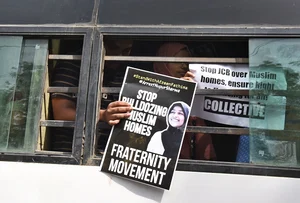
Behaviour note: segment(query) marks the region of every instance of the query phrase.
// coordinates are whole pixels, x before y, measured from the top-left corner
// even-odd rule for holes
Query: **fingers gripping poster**
[[[247,95],[243,96],[239,95],[221,96],[195,95],[194,105],[192,109],[192,114],[204,119],[219,123],[230,125],[245,127],[249,127],[250,123],[257,128],[266,129],[280,130],[284,129],[285,111],[286,97],[282,96],[262,95]],[[245,64],[190,64],[189,66],[190,70],[195,74],[195,80],[197,81],[199,89],[221,89],[258,90],[272,91],[273,90],[287,90],[287,85],[283,69],[270,67],[260,67],[252,68],[249,72],[249,66]]]
[[[133,108],[128,119],[122,119],[119,124],[113,127],[109,139],[101,166],[101,171],[164,189],[170,189],[172,179],[179,155],[193,100],[196,88],[196,83],[133,68],[128,67],[126,71],[120,94],[119,100],[130,103]]]

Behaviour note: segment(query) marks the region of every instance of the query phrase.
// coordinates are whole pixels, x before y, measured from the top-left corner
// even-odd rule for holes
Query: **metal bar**
[[[73,24],[69,25],[64,24],[64,25],[57,24],[55,25],[34,25],[30,24],[32,25],[9,25],[11,26],[4,25],[0,25],[0,32],[1,34],[5,34],[22,35],[22,36],[26,35],[43,36],[47,35],[56,36],[76,36],[74,35],[84,36],[90,30],[95,28],[92,24],[91,26],[85,25],[81,26]]]
[[[257,89],[251,90],[246,90],[228,89],[197,89],[196,91],[196,95],[237,95],[256,96],[266,96],[270,95],[274,96],[278,95],[279,96],[287,96],[291,97],[300,95],[300,91],[295,90],[297,91],[278,90],[255,90]]]
[[[50,93],[78,93],[78,87],[49,87],[48,89],[47,87],[47,92]]]
[[[46,65],[44,77],[44,83],[43,90],[42,103],[41,114],[41,118],[39,119],[46,120],[49,118],[49,111],[50,101],[50,95],[46,92],[48,87],[49,87],[50,82],[49,79],[49,74],[48,57],[46,60]],[[39,132],[37,149],[42,150],[44,147],[45,146],[47,130],[45,128],[41,128],[39,125],[40,129]]]
[[[300,131],[293,130],[295,131],[289,130],[273,130],[249,128],[235,128],[219,127],[199,126],[187,126],[187,132],[202,133],[216,134],[231,135],[240,135],[261,136],[269,136],[277,140],[286,140],[284,141],[292,140],[290,141],[300,140],[300,135],[299,137]]]
[[[252,96],[266,96],[270,95],[275,96],[297,97],[300,95],[300,91],[298,90],[291,91],[289,90],[255,90],[257,89],[251,90],[247,90],[227,89],[197,89],[196,91],[196,95],[246,95],[251,97]]]
[[[49,55],[48,58],[50,60],[81,60],[81,57],[83,56],[79,55]]]
[[[43,163],[62,164],[70,164],[77,165],[81,163],[73,157],[72,156],[71,154],[60,154],[62,155],[56,154],[27,154],[7,153],[1,153],[0,158],[1,161],[5,161],[24,162],[36,162]]]
[[[117,87],[102,87],[101,92],[102,93],[120,93],[121,88]]]
[[[75,124],[75,122],[74,121],[70,121],[56,120],[41,120],[40,122],[40,126],[47,127],[69,127],[74,128]]]
[[[221,173],[234,174],[257,175],[267,176],[288,177],[293,177],[300,178],[300,169],[295,167],[290,167],[268,166],[255,164],[251,164],[232,162],[207,161],[193,160],[186,160],[180,159],[177,166],[176,171],[191,171],[198,172]],[[96,163],[99,163],[98,159]]]
[[[202,63],[242,63],[246,64],[249,62],[248,58],[214,58],[186,57],[147,57],[141,56],[143,57],[137,56],[106,56],[105,55],[104,60],[109,61],[131,61],[158,62],[183,62]]]
[[[97,122],[99,117],[98,113],[100,105],[101,99],[101,95],[100,93],[103,76],[104,59],[105,51],[103,43],[103,35],[97,32],[95,35],[95,38],[93,44],[92,59],[91,59],[89,88],[88,95],[88,100],[86,114],[86,118],[94,118],[90,122],[86,122],[85,134],[90,136],[86,136],[84,145],[83,162],[85,164],[89,164],[92,159],[97,148],[95,145],[96,141],[96,135],[99,127]]]
[[[91,60],[92,45],[94,38],[93,30],[92,29],[85,35],[84,39],[82,53],[82,58],[80,70],[79,86],[78,91],[78,95],[76,105],[76,115],[74,132],[73,143],[72,153],[75,158],[79,160],[82,160],[80,161],[82,164],[83,143],[86,133],[85,135],[86,113],[87,103],[89,83],[89,79]]]
[[[297,97],[300,95],[300,91],[298,90],[291,91],[283,90],[247,90],[227,89],[197,89],[196,91],[196,95],[237,95],[241,96],[242,95],[247,96],[251,95],[255,96],[259,95],[260,96],[269,96],[267,95],[278,96]],[[102,93],[106,94],[109,93],[119,93],[121,89],[122,88],[116,87],[102,87],[101,92]]]
[[[196,95],[249,95],[249,90],[241,90],[223,89],[197,89],[196,91]],[[102,89],[101,93],[119,93],[121,89],[122,88],[116,87],[102,87]]]
[[[220,134],[234,135],[249,134],[249,129],[245,128],[231,128],[217,127],[199,126],[187,126],[187,132],[193,132],[197,133],[201,132],[203,133]]]
[[[242,90],[224,89],[197,89],[196,91],[196,95],[249,95],[249,90]],[[102,87],[102,89],[101,93],[119,93],[121,89],[122,88],[116,87]]]
[[[224,26],[208,26],[188,25],[184,26],[166,25],[135,25],[131,26],[125,25],[99,25],[98,29],[101,33],[105,33],[107,35],[121,35],[119,34],[130,36],[130,35],[141,36],[151,35],[152,36],[176,36],[191,37],[195,36],[204,37],[211,37],[215,36],[228,37],[236,36],[234,37],[261,37],[265,36],[272,37],[299,37],[300,32],[300,28],[296,26],[292,27],[288,26],[264,26],[256,25],[246,26],[242,25]]]
[[[196,91],[196,95],[240,95],[238,96],[245,95],[249,95],[249,90],[242,90],[226,89],[197,89]]]
[[[44,151],[40,150],[36,150],[35,153],[37,155],[51,155],[66,156],[70,156],[73,154],[70,152],[66,152],[54,151],[50,151],[42,150]]]

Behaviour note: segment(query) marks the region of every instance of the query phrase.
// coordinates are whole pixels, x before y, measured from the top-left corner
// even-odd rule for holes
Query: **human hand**
[[[103,121],[107,122],[110,125],[115,125],[119,123],[120,121],[120,119],[127,118],[130,116],[130,113],[132,109],[133,109],[129,103],[121,101],[114,101],[116,102],[111,102],[108,106],[106,110],[100,110],[100,120]]]
[[[195,81],[193,79],[195,76],[192,72],[188,71],[184,76],[179,79],[181,79],[191,81]]]

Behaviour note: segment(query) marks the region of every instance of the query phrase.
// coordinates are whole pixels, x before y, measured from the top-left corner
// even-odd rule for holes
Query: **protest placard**
[[[169,189],[177,162],[189,116],[196,88],[196,83],[133,68],[127,67],[123,83],[120,94],[119,100],[130,103],[133,108],[128,119],[122,119],[119,124],[113,127],[110,136],[105,152],[101,166],[101,171],[105,172],[164,189]]]
[[[251,125],[263,129],[284,129],[285,111],[286,98],[283,96],[261,95],[250,95],[252,94],[243,96],[239,95],[223,96],[216,96],[196,95],[191,114],[210,121],[234,126],[249,127],[251,121]],[[197,81],[199,89],[219,89],[262,90],[270,91],[275,90],[286,90],[287,86],[283,69],[279,68],[275,69],[271,67],[253,68],[249,71],[248,65],[244,64],[190,64],[189,68],[195,75],[195,80]]]

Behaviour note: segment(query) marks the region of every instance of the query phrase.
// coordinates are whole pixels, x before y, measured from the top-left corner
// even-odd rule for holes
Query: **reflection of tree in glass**
[[[299,45],[295,44],[294,45],[288,44],[283,44],[279,46],[277,50],[280,55],[281,58],[294,58],[294,57],[298,58],[299,53],[300,49]]]
[[[260,68],[264,68],[268,67],[273,68],[279,68],[283,69],[285,76],[285,77],[287,84],[287,94],[289,90],[292,91],[299,91],[300,94],[300,73],[294,69],[290,67],[284,67],[279,63],[274,63],[271,61],[264,61],[263,64],[259,65]],[[294,125],[288,124],[294,122],[288,122],[295,119],[300,121],[300,106],[298,105],[300,101],[299,95],[297,94],[288,94],[287,98],[286,113],[286,130],[291,129],[296,129],[300,128],[295,126],[299,126],[298,125],[292,124]],[[290,64],[290,65],[294,67],[300,67],[300,61],[293,61],[288,63]]]
[[[11,113],[10,127],[9,134],[8,144],[8,148],[22,148],[24,143],[24,139],[26,124],[26,118],[28,106],[28,100],[30,89],[33,63],[24,62],[20,64],[18,72],[12,72],[10,75],[13,77],[17,77],[15,86],[6,90],[8,95],[6,105],[8,106],[12,106]]]
[[[286,129],[296,130],[300,130],[300,125],[299,127],[300,119],[300,108],[299,103],[300,101],[299,94],[294,94],[293,97],[288,98],[287,102],[287,110],[286,125]],[[300,77],[299,70],[298,72],[291,68],[287,68],[289,69],[286,69],[286,76],[288,84],[288,89],[300,91]],[[300,162],[300,137],[296,142],[296,148],[297,160],[299,164]],[[297,68],[298,69],[300,68],[300,61],[293,61],[289,63],[289,64]]]
[[[262,68],[270,68],[268,67],[275,68],[282,68],[282,65],[279,63],[273,63],[272,61],[266,60],[264,61],[262,61],[264,62],[257,67]]]
[[[286,129],[293,130],[300,130],[299,121],[300,123],[300,108],[299,104],[300,100],[299,96],[300,96],[297,92],[296,94],[291,94],[288,98],[287,96],[286,121]],[[288,86],[288,90],[295,91],[295,92],[299,91],[300,94],[300,73],[291,68],[285,68],[284,70]],[[300,68],[300,61],[295,61],[288,63],[294,66],[299,66]]]
[[[267,130],[264,134],[267,136],[251,136],[251,157],[255,157],[254,160],[274,161],[278,161],[279,158],[283,163],[291,159],[296,155],[292,153],[293,148],[289,148],[295,143],[288,141],[288,133],[283,137],[281,137],[281,141],[277,140],[272,136],[280,136],[276,131],[267,132]],[[300,67],[300,61],[290,62],[291,67],[284,67],[279,63],[274,63],[271,61],[265,61],[256,68],[261,68],[262,71],[265,68],[270,68],[274,69],[279,68],[284,71],[285,77],[287,84],[287,97],[285,125],[285,130],[300,130],[299,126],[300,118],[300,108],[298,104],[299,102],[299,95],[295,94],[288,94],[288,91],[300,90],[300,86],[299,82],[300,78],[300,74],[295,69],[291,68],[292,66],[296,67],[296,66]],[[279,153],[280,150],[282,156],[271,156],[271,149],[276,149],[275,151]],[[258,152],[264,152],[263,156],[258,154]],[[283,141],[286,137],[287,141]],[[272,143],[272,147],[270,147],[270,143]],[[255,70],[254,68],[251,70]]]
[[[272,58],[265,61],[257,67],[253,68],[260,68],[264,70],[263,68],[273,68],[271,69],[281,68],[284,72],[285,78],[287,85],[287,89],[285,92],[287,93],[286,102],[287,100],[286,109],[284,134],[279,141],[272,136],[277,135],[276,131],[266,131],[261,135],[251,136],[250,145],[251,151],[250,151],[252,159],[255,163],[259,163],[275,165],[287,165],[292,166],[296,164],[298,160],[300,164],[300,159],[296,160],[296,157],[300,157],[300,147],[298,139],[292,138],[294,139],[289,138],[289,130],[300,130],[299,121],[300,123],[300,108],[298,104],[300,102],[299,98],[299,94],[293,91],[300,91],[300,86],[299,82],[300,78],[299,70],[300,66],[300,61],[296,61],[299,57],[300,46],[296,44],[287,44],[283,43],[273,52],[274,56],[270,55]],[[266,55],[259,54],[265,58],[267,58]],[[277,58],[282,64],[277,63]],[[296,59],[295,62],[291,60]],[[296,147],[296,153],[294,152]],[[281,65],[286,64],[288,65]]]
[[[6,148],[9,130],[10,120],[11,108],[11,104],[10,102],[13,98],[15,86],[15,85],[11,82],[16,80],[16,75],[17,69],[16,67],[12,67],[8,70],[12,70],[11,71],[8,75],[11,77],[8,79],[3,75],[7,80],[4,82],[4,86],[1,87],[0,92],[0,115],[1,113],[0,120],[0,148]],[[10,79],[11,81],[8,80]]]
[[[288,86],[288,89],[293,90],[300,90],[300,86],[299,84],[300,80],[300,77],[299,72],[297,72],[291,68],[285,68],[284,70]],[[288,64],[299,66],[300,68],[300,62],[291,62]],[[297,64],[299,65],[296,65]]]
[[[300,78],[300,74],[293,69],[289,67],[283,67],[282,64],[278,63],[274,63],[271,61],[270,61],[266,60],[268,61],[263,61],[263,63],[256,67],[252,67],[249,69],[255,71],[256,68],[264,69],[265,68],[270,68],[274,69],[279,68],[283,70],[285,74],[285,78],[287,83],[287,88],[293,90],[300,90],[300,84],[299,86]],[[295,62],[291,62],[288,64],[295,66],[299,66],[300,68],[300,61],[293,61]],[[256,80],[255,77],[254,79]]]

